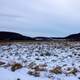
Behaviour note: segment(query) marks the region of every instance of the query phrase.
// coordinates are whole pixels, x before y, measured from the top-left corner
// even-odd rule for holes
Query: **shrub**
[[[18,69],[22,68],[22,65],[18,63],[16,63],[11,66],[11,71],[14,71]]]
[[[28,66],[28,68],[32,69],[36,64],[35,62],[31,62]]]
[[[50,70],[51,73],[60,74],[62,73],[62,70],[60,66],[58,66]]]
[[[76,68],[74,68],[68,73],[71,74],[76,75],[77,71],[78,72]]]
[[[75,68],[73,67],[68,67],[67,70],[66,68],[64,73],[68,75],[69,74],[77,75],[75,74],[79,71]]]
[[[34,69],[36,71],[46,71],[46,70],[45,66],[47,65],[37,65],[31,69]]]
[[[40,72],[38,71],[32,70],[34,71],[31,70],[27,72],[29,73],[28,74],[36,77],[40,77]]]

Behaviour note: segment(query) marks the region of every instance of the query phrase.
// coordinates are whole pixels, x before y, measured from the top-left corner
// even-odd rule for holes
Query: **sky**
[[[32,36],[66,36],[73,33],[79,33],[80,31],[80,0],[0,0],[0,31],[8,31],[17,32],[25,35]]]

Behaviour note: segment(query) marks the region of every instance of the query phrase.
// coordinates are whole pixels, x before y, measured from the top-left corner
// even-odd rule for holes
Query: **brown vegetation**
[[[62,73],[62,70],[60,66],[58,66],[56,67],[51,69],[50,71],[51,73],[60,74]]]
[[[22,65],[18,63],[16,63],[11,66],[11,71],[14,71],[18,69],[22,68]]]

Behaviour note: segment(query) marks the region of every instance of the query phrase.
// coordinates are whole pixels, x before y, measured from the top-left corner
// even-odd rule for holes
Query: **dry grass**
[[[46,66],[48,65],[44,64],[39,64],[41,65],[34,65],[36,66],[32,67],[31,68],[28,72],[28,74],[36,77],[40,77],[41,70],[42,71],[46,71]]]
[[[49,70],[51,73],[60,74],[62,73],[62,70],[60,66],[56,66],[58,67],[53,68],[50,70]]]
[[[22,68],[22,65],[18,63],[16,63],[11,66],[11,71],[14,71],[18,69]]]
[[[28,71],[28,74],[36,77],[40,77],[40,71],[39,71],[32,70]]]
[[[68,73],[70,74],[77,75],[75,74],[79,71],[75,68],[74,68]]]
[[[34,69],[36,71],[46,71],[46,68],[42,66],[38,65],[33,68],[31,69]]]

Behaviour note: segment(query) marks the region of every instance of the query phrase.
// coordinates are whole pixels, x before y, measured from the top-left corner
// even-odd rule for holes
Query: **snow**
[[[15,73],[3,68],[1,68],[0,71],[0,80],[17,80],[19,78],[21,80],[36,80],[34,79],[39,80],[48,80],[47,78],[43,78],[39,77],[41,78],[36,77],[36,78],[25,73],[28,71],[26,69],[22,69],[15,72]]]
[[[12,43],[4,43],[0,44],[0,62],[5,62],[5,64],[1,65],[0,66],[0,80],[17,80],[19,78],[21,80],[29,80],[27,79],[32,80],[80,80],[80,74],[79,76],[80,72],[80,43],[78,42],[66,42],[68,43],[60,42],[54,42],[56,43],[52,42],[14,42]],[[41,67],[40,68],[46,69],[43,71],[38,71],[40,74],[40,76],[37,76],[28,74],[29,71],[35,71],[31,68],[32,67],[43,65],[45,64],[47,66]],[[17,69],[15,72],[11,71],[11,66],[16,63],[20,63],[23,67],[21,69]],[[62,73],[60,74],[51,73],[50,70],[58,66],[59,66],[60,66],[62,71]],[[73,68],[77,69],[77,73],[75,70],[75,74],[71,73],[70,72],[75,69]],[[30,66],[31,65],[32,65],[31,67]],[[8,65],[10,66],[7,66]],[[68,70],[69,69],[71,70]]]

